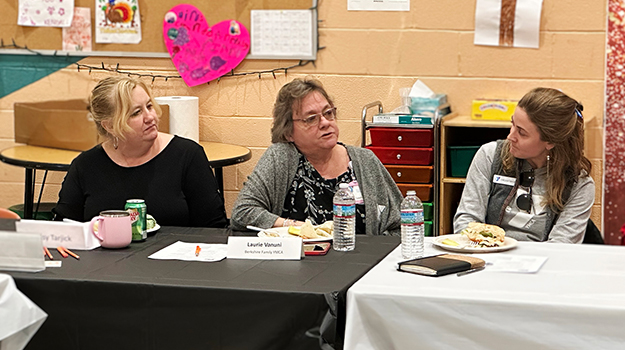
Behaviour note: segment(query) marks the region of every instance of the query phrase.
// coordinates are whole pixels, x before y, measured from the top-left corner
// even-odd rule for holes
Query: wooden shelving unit
[[[449,159],[448,146],[478,146],[499,139],[503,139],[507,137],[511,123],[508,121],[481,121],[472,120],[470,116],[458,115],[449,115],[442,118],[440,128],[440,140],[439,203],[438,207],[439,213],[439,223],[438,228],[439,230],[438,235],[453,233],[453,218],[460,200],[466,179],[462,177],[451,177]]]

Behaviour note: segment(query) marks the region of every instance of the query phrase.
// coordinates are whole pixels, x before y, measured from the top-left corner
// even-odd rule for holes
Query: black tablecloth
[[[79,251],[80,261],[71,258],[62,259],[54,250],[55,258],[63,261],[62,268],[48,268],[39,274],[11,273],[19,289],[50,316],[28,345],[27,349],[239,349],[319,349],[319,339],[312,337],[330,308],[328,304],[339,304],[330,311],[338,314],[336,346],[341,349],[345,322],[345,293],[350,286],[400,243],[398,237],[374,236],[358,236],[355,251],[347,253],[331,251],[325,256],[308,256],[301,261],[227,260],[212,263],[153,260],[146,257],[177,241],[196,243],[226,243],[228,235],[254,234],[215,229],[165,227],[144,242],[133,243],[127,248],[116,250],[100,248],[90,251]]]

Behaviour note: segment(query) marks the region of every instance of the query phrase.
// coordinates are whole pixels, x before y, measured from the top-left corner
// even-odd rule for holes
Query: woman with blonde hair
[[[471,222],[481,222],[498,225],[505,229],[507,236],[520,240],[579,243],[583,241],[595,194],[594,180],[590,177],[591,163],[584,155],[584,125],[582,113],[582,105],[559,90],[548,88],[534,88],[520,100],[512,118],[512,126],[507,139],[485,144],[477,152],[470,167],[461,200],[454,219],[454,232],[459,233]]]
[[[62,185],[57,205],[53,210],[57,219],[67,218],[79,221],[87,221],[104,210],[123,209],[128,199],[144,199],[147,207],[147,213],[152,215],[159,225],[176,226],[223,227],[227,224],[224,204],[211,168],[202,146],[191,140],[159,132],[158,126],[161,109],[154,100],[149,89],[142,81],[124,76],[116,76],[102,79],[93,90],[89,98],[89,111],[104,142],[82,153],[72,162]]]

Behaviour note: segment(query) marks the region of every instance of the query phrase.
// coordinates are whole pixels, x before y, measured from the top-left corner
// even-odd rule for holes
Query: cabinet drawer
[[[421,201],[432,201],[433,184],[396,184],[402,193],[405,198],[407,190],[415,190],[417,195]]]
[[[383,164],[404,165],[429,165],[433,164],[433,154],[434,156],[433,148],[418,148],[396,147],[387,147],[367,146],[367,148],[373,151]]]
[[[412,166],[390,165],[385,165],[386,168],[396,183],[431,183],[433,176],[433,166]]]
[[[398,128],[371,128],[370,130],[371,146],[378,146],[401,147],[433,147],[433,129],[420,129]]]

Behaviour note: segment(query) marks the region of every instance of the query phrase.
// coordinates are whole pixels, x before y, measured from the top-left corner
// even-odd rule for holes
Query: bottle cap
[[[414,190],[411,190],[407,191],[407,196],[416,195],[416,191]]]
[[[340,189],[344,189],[349,187],[350,186],[346,183],[340,183],[339,186]]]

